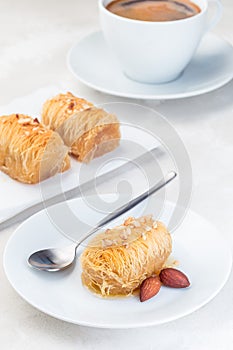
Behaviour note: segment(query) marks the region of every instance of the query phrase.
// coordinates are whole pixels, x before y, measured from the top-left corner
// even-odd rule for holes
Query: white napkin
[[[0,222],[43,200],[46,191],[46,198],[51,197],[57,194],[71,189],[79,185],[81,175],[85,173],[85,176],[90,176],[88,180],[94,176],[99,175],[115,168],[130,159],[136,158],[140,155],[138,149],[128,149],[123,141],[120,146],[115,151],[94,160],[88,165],[82,164],[73,159],[71,161],[71,169],[63,174],[59,174],[45,181],[41,184],[31,185],[23,184],[12,179],[4,173],[0,172]],[[18,98],[14,100],[6,106],[0,106],[0,115],[5,115],[13,113],[18,113],[27,114],[33,117],[40,119],[40,113],[43,103],[48,99],[60,92],[72,91],[68,87],[64,88],[56,86],[49,86],[35,91],[29,95]],[[142,145],[141,153],[147,149],[151,149],[159,145],[158,141],[154,137],[149,135],[142,130],[132,126],[124,125],[124,115],[118,115],[119,120],[123,123],[121,127],[122,140],[129,140]]]

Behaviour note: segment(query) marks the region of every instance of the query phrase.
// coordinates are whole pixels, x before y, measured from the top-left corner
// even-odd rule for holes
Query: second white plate
[[[158,295],[141,304],[137,296],[118,299],[105,299],[95,296],[84,288],[81,281],[81,269],[78,262],[73,268],[57,273],[49,273],[33,270],[27,264],[27,259],[31,252],[47,247],[62,246],[68,244],[68,240],[59,233],[54,223],[70,220],[64,216],[64,206],[68,205],[73,213],[77,213],[83,221],[93,225],[103,216],[86,204],[86,199],[79,198],[66,203],[61,203],[52,209],[53,225],[45,209],[23,223],[9,240],[5,250],[4,259],[4,268],[8,279],[16,291],[29,303],[38,309],[49,315],[68,322],[87,326],[107,328],[121,328],[142,327],[164,323],[184,316],[196,310],[211,300],[221,289],[227,280],[230,273],[232,261],[231,252],[228,245],[212,225],[194,212],[189,211],[183,223],[173,235],[173,251],[172,256],[180,261],[180,268],[190,277],[191,287],[184,290],[180,290],[163,287]],[[146,210],[140,206],[133,210],[130,214],[137,216],[141,215],[143,211],[151,214],[156,205],[156,196],[151,198]],[[167,223],[175,206],[171,203],[166,205],[160,219]],[[106,195],[102,197],[106,202],[115,200],[115,195]]]
[[[164,84],[144,84],[131,80],[124,75],[117,61],[114,56],[108,48],[101,32],[96,32],[87,36],[75,45],[70,51],[67,58],[68,67],[77,79],[92,88],[108,94],[124,97],[144,99],[172,99],[183,98],[202,94],[216,89],[222,86],[228,82],[233,78],[233,48],[231,44],[212,34],[207,34],[203,39],[194,57],[182,75],[176,80],[172,82]]]

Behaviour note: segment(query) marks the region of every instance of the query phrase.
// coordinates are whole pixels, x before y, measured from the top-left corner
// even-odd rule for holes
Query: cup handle
[[[213,3],[215,6],[215,13],[212,18],[209,22],[206,27],[205,32],[207,32],[214,28],[219,21],[222,15],[223,10],[223,6],[220,0],[208,0],[209,5],[210,4]]]

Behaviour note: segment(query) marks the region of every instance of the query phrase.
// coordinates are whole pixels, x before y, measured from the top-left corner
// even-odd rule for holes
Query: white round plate
[[[102,32],[95,32],[86,37],[76,44],[72,48],[68,54],[67,61],[70,71],[82,82],[92,88],[103,92],[109,94],[123,97],[145,99],[175,99],[188,97],[203,94],[221,87],[233,78],[233,48],[231,44],[212,34],[207,34],[203,39],[194,57],[182,75],[176,80],[169,83],[156,85],[139,83],[128,78],[124,75],[117,61],[105,43]]]
[[[230,273],[232,261],[230,249],[226,242],[211,224],[201,217],[190,210],[182,224],[172,235],[173,239],[173,258],[178,259],[180,263],[179,267],[188,275],[191,282],[191,287],[184,289],[174,289],[163,287],[157,296],[143,303],[140,302],[138,296],[123,298],[105,299],[96,296],[83,287],[80,276],[81,270],[78,261],[73,268],[56,273],[45,272],[34,270],[27,265],[27,258],[33,251],[47,247],[56,247],[68,244],[67,239],[60,234],[51,222],[47,212],[43,210],[27,220],[17,229],[8,242],[4,254],[4,267],[6,275],[11,284],[21,297],[36,308],[51,316],[76,324],[95,327],[112,328],[125,328],[142,327],[164,323],[184,316],[196,310],[211,300],[221,289],[227,280]],[[90,208],[82,198],[70,200],[68,204],[73,212],[78,212],[83,220],[92,224],[100,219],[101,215]],[[160,219],[166,223],[175,205],[167,203]],[[61,203],[53,207],[53,215],[57,216],[58,222],[62,215],[65,204]],[[136,216],[141,214],[142,207],[139,206],[130,213]],[[103,198],[107,201],[115,200],[115,195],[104,195]],[[151,202],[149,210],[155,202]]]

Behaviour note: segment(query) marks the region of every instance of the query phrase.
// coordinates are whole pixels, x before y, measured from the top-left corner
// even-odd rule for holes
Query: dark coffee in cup
[[[156,22],[171,21],[179,20],[194,16],[198,14],[201,10],[196,4],[188,0],[114,0],[105,7],[111,12],[122,17],[136,20]]]

